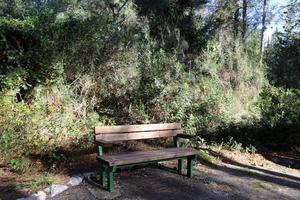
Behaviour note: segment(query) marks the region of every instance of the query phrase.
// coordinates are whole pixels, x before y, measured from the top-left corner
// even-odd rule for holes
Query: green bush
[[[260,95],[260,98],[258,103],[261,113],[261,118],[264,123],[270,126],[287,125],[300,122],[300,90],[294,89],[286,89],[269,86],[270,87],[264,87]]]
[[[93,127],[97,124],[110,123],[105,118],[101,117],[96,113],[90,111],[85,101],[78,101],[82,100],[64,85],[48,88],[42,87],[36,88],[35,99],[31,100],[30,104],[26,102],[16,102],[14,96],[2,96],[0,100],[0,130],[2,134],[0,136],[0,150],[9,160],[11,156],[16,157],[27,155],[38,155],[43,156],[62,148],[66,150],[76,149],[79,145],[81,148],[90,147],[92,144]]]
[[[270,87],[266,87],[262,90],[263,85],[267,85],[266,72],[268,68],[261,63],[258,34],[251,35],[244,41],[232,36],[232,30],[212,23],[222,19],[223,15],[231,16],[230,11],[221,9],[206,19],[194,13],[195,5],[189,1],[184,2],[174,1],[158,2],[130,1],[113,1],[119,5],[126,3],[117,14],[112,12],[110,5],[105,1],[45,1],[38,3],[34,1],[11,1],[10,6],[6,3],[0,5],[0,149],[8,162],[13,159],[18,160],[25,156],[33,155],[46,156],[50,162],[62,160],[68,155],[68,150],[89,148],[92,144],[92,130],[95,125],[130,124],[157,122],[181,122],[186,132],[197,136],[199,143],[205,143],[204,139],[230,138],[230,132],[245,138],[254,138],[262,132],[273,127],[286,126],[299,123],[299,91]],[[268,140],[277,144],[280,137],[272,135]],[[240,148],[240,140],[231,145]],[[288,49],[295,49],[297,45],[293,42]],[[19,163],[15,161],[9,165],[17,167]],[[276,64],[276,74],[279,68]]]
[[[26,172],[29,168],[30,167],[28,161],[26,161],[23,159],[13,159],[9,160],[8,164],[11,170],[11,171],[22,174]]]

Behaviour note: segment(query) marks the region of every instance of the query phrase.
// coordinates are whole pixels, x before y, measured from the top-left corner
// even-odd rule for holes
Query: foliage
[[[266,124],[273,126],[285,124],[289,124],[298,123],[300,118],[300,91],[295,89],[290,89],[276,88],[271,86],[264,88],[260,95],[259,106],[261,111],[262,121]]]
[[[221,159],[220,159],[219,155],[214,155],[210,154],[210,151],[206,150],[202,150],[198,155],[199,158],[205,161],[213,164],[217,164],[219,163]]]
[[[39,176],[31,179],[25,182],[26,183],[21,183],[17,184],[17,187],[23,189],[37,190],[40,189],[48,187],[52,185],[54,181],[53,174],[49,173],[45,173],[47,174],[43,174],[43,176]]]
[[[0,116],[1,132],[0,143],[1,151],[8,157],[11,155],[15,155],[46,154],[50,151],[60,147],[67,148],[77,144],[85,135],[89,135],[90,139],[92,136],[92,127],[99,122],[99,117],[94,113],[90,113],[82,116],[82,112],[85,112],[85,107],[73,107],[85,103],[79,102],[75,102],[75,98],[71,97],[70,90],[68,90],[64,84],[60,88],[56,86],[51,88],[36,88],[35,99],[31,100],[30,104],[26,102],[15,102],[14,97],[4,97],[1,99]],[[91,139],[85,141],[87,146],[91,145]]]
[[[26,172],[29,167],[29,165],[27,161],[24,161],[24,159],[11,159],[8,164],[9,164],[11,171],[16,172],[21,174]]]
[[[298,123],[299,115],[299,90],[265,87],[268,83],[267,77],[279,85],[297,85],[297,48],[298,40],[296,36],[280,40],[268,48],[266,54],[266,64],[260,62],[258,30],[241,39],[236,33],[241,28],[234,28],[238,16],[232,18],[237,8],[236,1],[216,0],[216,7],[205,12],[206,1],[67,1],[63,0],[35,1],[5,0],[0,7],[0,151],[12,168],[22,168],[19,159],[33,155],[44,158],[51,162],[63,160],[71,150],[88,148],[92,146],[93,127],[97,125],[128,124],[164,122],[181,122],[186,132],[195,135],[200,139],[194,143],[206,143],[202,140],[216,140],[221,137],[228,138],[230,132],[245,138],[257,138],[260,129]],[[229,148],[242,148],[242,143],[234,138],[228,142]],[[249,145],[249,151],[254,151],[255,147]],[[288,62],[284,61],[285,56],[290,56]],[[271,141],[276,141],[275,137],[269,137]],[[252,134],[253,126],[257,134]],[[285,77],[279,79],[275,74]]]
[[[269,67],[268,70],[268,75],[272,85],[288,88],[293,88],[300,89],[300,41],[299,33],[292,33],[288,34],[278,32],[274,37],[271,44],[266,50],[265,59]]]

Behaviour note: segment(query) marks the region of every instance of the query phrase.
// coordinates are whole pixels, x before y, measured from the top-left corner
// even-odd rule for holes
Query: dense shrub
[[[265,56],[265,60],[268,66],[268,77],[272,85],[281,87],[290,88],[300,89],[300,38],[299,33],[289,34],[277,32],[273,37],[272,42],[266,50]]]
[[[0,110],[0,129],[1,133],[0,140],[0,144],[1,152],[8,157],[12,155],[16,156],[21,155],[28,155],[33,154],[40,155],[44,155],[59,148],[71,149],[77,146],[88,147],[91,145],[92,139],[93,127],[97,124],[105,123],[105,119],[100,119],[96,113],[90,112],[84,113],[86,108],[85,102],[79,102],[65,85],[51,87],[49,88],[40,87],[35,89],[35,98],[29,102],[15,102],[14,96],[9,96],[1,97]]]
[[[261,117],[262,129],[261,133],[257,135],[258,139],[275,148],[281,148],[288,149],[292,147],[299,147],[300,145],[299,133],[300,123],[300,91],[296,89],[290,89],[276,88],[271,86],[269,87],[265,87],[260,95],[260,99],[258,104],[260,108],[261,112]]]
[[[289,89],[277,88],[269,86],[264,88],[260,95],[259,103],[259,107],[261,111],[261,116],[262,122],[268,125],[273,126],[287,124],[300,123],[300,91],[295,89]]]
[[[298,123],[299,115],[299,91],[266,87],[262,90],[263,85],[267,85],[266,72],[269,68],[260,62],[259,41],[256,34],[251,35],[245,42],[233,36],[232,30],[222,27],[216,20],[223,16],[205,17],[192,10],[198,7],[190,1],[154,1],[117,1],[119,5],[125,5],[116,13],[112,12],[111,5],[104,1],[27,1],[11,1],[13,6],[0,4],[0,148],[4,155],[16,157],[32,155],[49,156],[53,160],[60,159],[61,151],[91,147],[93,126],[97,125],[149,123],[154,122],[181,122],[186,132],[199,136],[200,140],[227,137],[231,131],[237,135],[248,137],[249,130],[257,129],[254,135],[259,135],[259,130]],[[276,137],[270,136],[269,141],[279,143]]]
[[[256,104],[257,108],[256,110],[260,111],[259,117],[247,118],[237,123],[230,123],[227,127],[219,129],[217,136],[218,141],[226,141],[231,138],[233,138],[244,145],[245,148],[248,145],[255,145],[258,149],[265,147],[273,148],[275,150],[283,150],[298,149],[300,145],[299,131],[300,129],[300,94],[298,89],[289,89],[279,88],[272,86],[265,86],[261,92]]]

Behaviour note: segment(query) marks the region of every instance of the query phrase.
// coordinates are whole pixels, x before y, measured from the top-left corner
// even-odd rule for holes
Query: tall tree
[[[243,42],[245,39],[245,37],[247,29],[247,14],[248,4],[248,0],[243,0],[242,16],[242,33],[241,31],[242,37]]]
[[[261,30],[260,45],[260,55],[262,59],[263,50],[263,46],[264,34],[266,27],[266,15],[267,9],[266,11],[267,4],[267,0],[263,0],[262,18],[262,26]]]
[[[233,24],[234,38],[236,39],[238,37],[240,21],[240,11],[239,0],[235,0],[234,3],[234,15]]]

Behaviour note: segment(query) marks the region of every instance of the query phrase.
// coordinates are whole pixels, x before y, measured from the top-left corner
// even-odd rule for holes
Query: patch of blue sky
[[[272,14],[272,19],[268,25],[266,26],[265,35],[264,33],[265,42],[271,39],[272,35],[277,31],[283,31],[284,22],[282,18],[283,13],[285,9],[283,8],[287,5],[288,1],[286,0],[269,0],[268,5],[269,3],[268,7]]]

